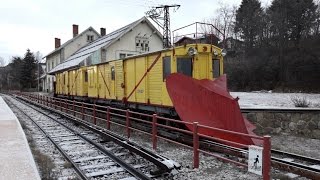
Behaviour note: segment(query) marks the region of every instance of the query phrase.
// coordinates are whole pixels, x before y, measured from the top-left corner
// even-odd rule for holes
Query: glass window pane
[[[177,58],[177,72],[192,77],[192,58]]]
[[[167,57],[163,57],[163,80],[166,79],[167,76],[171,74],[171,57],[169,56],[165,56]]]
[[[216,78],[220,76],[220,60],[218,59],[213,59],[213,64],[212,62],[213,66],[212,70],[213,68],[213,78]]]

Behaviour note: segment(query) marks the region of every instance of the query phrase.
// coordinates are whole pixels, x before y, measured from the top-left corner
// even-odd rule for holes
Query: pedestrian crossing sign
[[[262,175],[262,156],[263,148],[258,146],[250,145],[249,148],[249,152],[248,167],[248,171],[259,175]]]

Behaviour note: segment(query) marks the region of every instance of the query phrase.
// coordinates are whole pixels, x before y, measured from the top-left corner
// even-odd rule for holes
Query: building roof
[[[66,42],[59,47],[55,49],[51,52],[42,58],[43,59],[50,55],[55,53],[59,51],[66,46],[72,42],[76,39],[81,36],[86,32],[90,30],[95,32],[98,36],[99,38],[100,36],[100,35],[94,28],[90,26],[91,27],[89,27],[85,30],[76,36]]]
[[[142,22],[146,22],[147,23],[155,30],[158,35],[162,38],[161,34],[152,24],[146,17],[142,17],[142,18],[121,28],[93,41],[92,43],[88,44],[80,49],[72,55],[65,61],[61,63],[52,69],[49,73],[49,74],[53,74],[57,72],[72,68],[79,65],[81,62],[94,53],[94,52],[103,47],[107,47],[111,45],[128,32]]]

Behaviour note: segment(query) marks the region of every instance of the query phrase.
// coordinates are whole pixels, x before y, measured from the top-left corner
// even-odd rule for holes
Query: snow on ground
[[[230,92],[230,94],[234,97],[239,97],[239,104],[241,108],[295,108],[294,104],[291,99],[291,98],[295,97],[304,98],[311,103],[310,106],[312,108],[320,108],[320,94],[295,93],[271,93],[262,91],[260,92]]]

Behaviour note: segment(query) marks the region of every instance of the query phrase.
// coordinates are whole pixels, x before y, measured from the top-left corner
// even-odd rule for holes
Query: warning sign
[[[259,175],[262,175],[262,154],[263,148],[258,146],[250,145],[249,148],[249,152],[248,167],[248,171]]]

